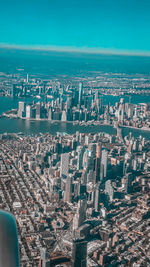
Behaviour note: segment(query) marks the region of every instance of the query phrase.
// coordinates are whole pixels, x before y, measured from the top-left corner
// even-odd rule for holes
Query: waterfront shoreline
[[[53,120],[49,120],[46,118],[42,118],[38,119],[34,118],[21,118],[17,116],[13,116],[9,114],[5,113],[3,113],[0,117],[1,118],[16,119],[33,122],[48,122],[52,124],[57,123],[68,124],[72,124],[74,127],[75,125],[88,127],[89,126],[111,126],[115,129],[116,128],[113,124],[107,123],[100,123],[99,121],[91,122],[85,122],[69,121]],[[121,128],[133,129],[136,130],[141,131],[145,131],[150,132],[150,128],[139,128],[131,126],[121,125],[117,125]]]
[[[129,128],[142,131],[148,131],[149,133],[150,129],[150,128],[141,128],[130,126],[122,125],[118,125],[122,128],[126,128],[131,129]]]
[[[4,112],[6,113],[3,113],[0,117],[1,118],[18,119],[24,120],[27,121],[38,121],[42,122],[42,121],[44,122],[45,121],[53,123],[59,122],[60,123],[69,123],[74,125],[87,126],[92,126],[90,125],[99,126],[104,125],[113,126],[112,124],[108,123],[102,123],[99,121],[87,121],[89,122],[80,121],[82,122],[78,121],[70,121],[66,120],[68,121],[54,120],[49,120],[46,118],[37,118],[39,119],[33,118],[19,117],[16,115],[11,114]],[[8,112],[10,112],[9,110]]]

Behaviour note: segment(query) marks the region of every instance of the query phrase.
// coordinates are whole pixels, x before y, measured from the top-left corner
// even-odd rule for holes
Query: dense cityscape
[[[6,0],[0,2],[0,166],[0,267],[150,267],[150,0],[73,0]]]
[[[17,109],[1,114],[4,116],[14,118],[37,120],[59,121],[66,122],[72,122],[75,124],[86,125],[93,124],[98,125],[105,124],[114,125],[115,122],[122,126],[139,128],[149,130],[150,122],[150,107],[149,103],[140,103],[136,104],[132,103],[132,98],[136,95],[140,94],[145,96],[149,93],[150,81],[148,77],[143,79],[139,76],[135,79],[132,77],[125,78],[123,73],[120,78],[116,77],[114,78],[112,74],[96,77],[88,77],[84,82],[79,79],[61,80],[56,79],[46,80],[35,78],[29,78],[29,74],[25,79],[18,74],[14,80],[13,75],[8,83],[10,77],[6,77],[6,82],[2,75],[1,88],[1,94],[7,96],[24,99],[29,98],[31,102],[19,101]],[[104,105],[103,101],[106,95],[117,95],[121,97],[128,95],[128,102],[125,102],[124,98],[120,98],[120,103],[116,102],[114,106],[109,102]],[[146,88],[141,91],[140,87]],[[14,84],[9,84],[12,80]],[[124,86],[120,88],[119,86]]]
[[[47,134],[23,137],[16,134],[6,135],[1,135],[1,147],[0,154],[1,168],[0,172],[1,194],[1,208],[11,212],[15,215],[18,227],[20,250],[21,266],[44,266],[46,261],[48,266],[69,266],[73,262],[74,266],[108,266],[109,263],[113,266],[149,266],[150,249],[149,238],[150,227],[149,210],[150,198],[149,194],[150,164],[150,142],[140,138],[136,139],[130,135],[122,139],[120,129],[115,137],[104,134],[82,134],[78,132],[74,135],[60,135],[54,136]],[[77,253],[81,254],[79,259]]]
[[[6,117],[24,120],[42,120],[67,122],[84,125],[112,125],[116,130],[116,135],[104,133],[82,133],[77,131],[73,134],[63,133],[58,132],[53,135],[47,132],[28,135],[21,133],[1,133],[0,138],[0,208],[13,214],[17,223],[21,266],[65,266],[81,267],[116,266],[132,266],[137,267],[150,266],[150,143],[149,139],[145,139],[142,134],[136,137],[130,133],[124,136],[122,134],[122,127],[130,127],[148,131],[150,123],[150,103],[132,103],[132,99],[138,92],[138,87],[143,86],[143,81],[136,79],[136,89],[129,90],[129,81],[125,83],[124,88],[118,89],[121,78],[117,84],[111,82],[112,88],[116,85],[117,89],[103,88],[96,79],[92,78],[81,80],[72,78],[70,83],[67,79],[60,82],[54,79],[46,81],[31,78],[28,74],[22,82],[9,83],[8,89],[1,76],[1,95],[18,100],[18,108],[3,113],[0,117]],[[115,94],[120,96],[120,102],[104,104],[105,95]],[[144,95],[148,95],[150,83],[146,82],[146,88],[139,92]],[[129,97],[127,103],[124,98],[127,93]],[[104,74],[105,84],[107,79]]]

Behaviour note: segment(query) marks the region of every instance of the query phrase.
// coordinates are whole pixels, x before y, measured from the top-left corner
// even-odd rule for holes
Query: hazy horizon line
[[[0,45],[0,49],[11,49],[22,50],[37,51],[54,52],[58,52],[75,53],[94,54],[113,55],[133,56],[137,56],[150,57],[150,51],[129,50],[110,48],[94,48],[84,47],[66,46],[58,46],[40,45],[23,45],[9,44],[1,43]]]

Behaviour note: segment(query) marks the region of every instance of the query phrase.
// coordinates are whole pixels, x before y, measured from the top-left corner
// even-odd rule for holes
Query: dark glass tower
[[[77,239],[75,239],[73,240],[73,244],[72,259],[73,263],[72,266],[75,267],[86,267],[86,265],[87,259],[86,261],[87,255],[87,241],[83,238],[85,237],[81,237]]]

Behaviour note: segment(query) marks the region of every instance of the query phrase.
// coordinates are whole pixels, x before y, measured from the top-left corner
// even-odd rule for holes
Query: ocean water
[[[61,75],[78,76],[83,76],[93,74],[93,72],[97,72],[124,73],[132,75],[141,74],[146,75],[150,75],[150,57],[135,56],[103,55],[82,54],[78,53],[54,52],[21,50],[9,49],[0,49],[0,72],[4,72],[13,73],[17,71],[17,69],[24,69],[24,71],[29,73],[52,77]]]

